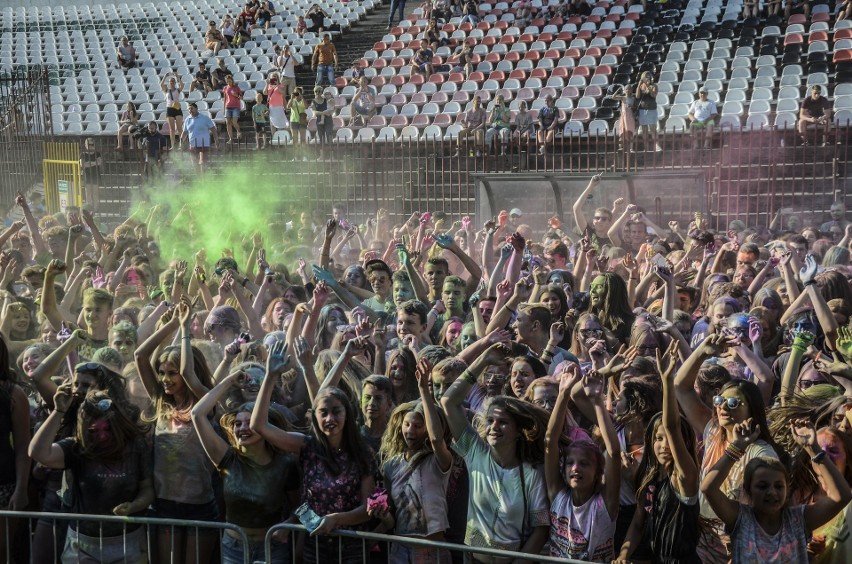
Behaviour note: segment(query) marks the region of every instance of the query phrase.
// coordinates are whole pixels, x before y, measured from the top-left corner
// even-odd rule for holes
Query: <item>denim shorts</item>
[[[252,563],[257,562],[266,562],[272,564],[289,564],[291,561],[291,545],[286,543],[282,543],[275,540],[271,541],[271,554],[268,560],[266,557],[264,541],[249,541],[248,546],[244,547],[242,540],[233,537],[227,534],[223,534],[221,542],[221,554],[222,564],[243,564],[245,551],[247,547],[249,559],[247,560]]]
[[[239,108],[225,108],[225,111],[226,119],[237,119],[240,117],[241,109]]]
[[[142,544],[144,540],[144,527],[140,527],[123,535],[115,537],[92,537],[82,534],[71,528],[68,529],[65,545],[61,558],[62,564],[110,564],[139,563],[147,560],[142,549]]]

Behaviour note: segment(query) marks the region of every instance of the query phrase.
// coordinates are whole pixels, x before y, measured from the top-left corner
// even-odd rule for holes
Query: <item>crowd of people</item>
[[[747,226],[737,220],[715,232],[702,214],[660,227],[639,207],[620,198],[588,215],[587,202],[601,186],[595,175],[573,205],[573,221],[528,219],[517,207],[475,226],[473,219],[426,211],[398,220],[383,209],[357,223],[337,204],[330,218],[321,210],[303,211],[297,224],[264,240],[256,233],[237,234],[223,254],[197,239],[195,256],[161,255],[157,235],[167,225],[191,225],[216,219],[154,205],[146,218],[136,213],[107,234],[87,209],[47,215],[20,194],[15,202],[24,216],[0,233],[0,333],[0,509],[91,514],[93,520],[64,522],[46,516],[29,525],[6,514],[0,520],[0,551],[16,562],[140,560],[188,562],[263,560],[265,533],[278,522],[301,522],[311,534],[275,535],[268,562],[364,561],[360,542],[333,534],[342,529],[389,533],[397,540],[372,546],[371,557],[393,562],[461,561],[460,553],[406,544],[408,538],[526,553],[598,562],[843,562],[852,552],[849,528],[852,474],[852,295],[849,247],[852,231],[843,202],[832,204],[830,221],[818,226],[780,212],[769,226]],[[226,531],[217,545],[214,530],[159,527],[150,551],[141,525],[97,522],[103,514],[232,522],[246,537]],[[516,559],[471,555],[474,562],[522,562]]]

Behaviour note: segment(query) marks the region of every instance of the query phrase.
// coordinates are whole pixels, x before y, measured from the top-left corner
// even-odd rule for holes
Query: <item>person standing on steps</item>
[[[321,43],[315,47],[312,59],[312,70],[316,71],[316,86],[321,86],[323,82],[323,77],[327,78],[328,84],[334,87],[334,74],[338,65],[338,59],[335,46],[331,42],[331,38],[330,34],[324,34]]]
[[[405,15],[405,10],[406,0],[392,0],[391,3],[387,29],[390,30],[393,26],[397,24],[404,19]],[[394,20],[394,16],[398,11],[398,19]]]

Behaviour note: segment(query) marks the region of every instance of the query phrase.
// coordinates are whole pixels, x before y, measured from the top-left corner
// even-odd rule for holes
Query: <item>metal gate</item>
[[[80,153],[79,143],[45,142],[44,147],[43,169],[44,181],[45,202],[48,213],[64,212],[67,206],[75,206],[80,207],[82,203],[82,188]]]

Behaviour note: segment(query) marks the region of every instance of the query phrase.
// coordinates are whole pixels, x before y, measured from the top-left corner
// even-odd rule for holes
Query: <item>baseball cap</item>
[[[523,215],[522,211],[518,208],[512,208],[509,213],[510,216],[521,216]]]

